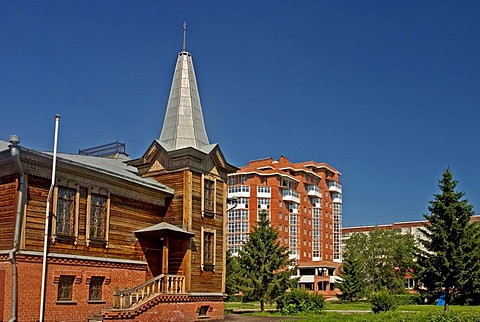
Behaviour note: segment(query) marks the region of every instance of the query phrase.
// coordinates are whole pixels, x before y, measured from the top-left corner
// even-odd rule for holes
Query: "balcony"
[[[319,198],[312,198],[311,197],[310,202],[313,208],[321,208],[321,199]]]
[[[335,181],[332,181],[328,182],[329,191],[331,192],[335,192],[340,193],[342,192],[342,185],[339,183]]]
[[[283,189],[282,191],[282,195],[283,201],[291,201],[296,203],[300,203],[299,195],[298,192],[292,189]]]
[[[290,213],[294,214],[298,214],[299,210],[298,212],[298,205],[296,204],[290,204],[288,208]]]
[[[257,198],[271,198],[271,188],[268,186],[257,186]]]
[[[308,196],[312,197],[316,197],[321,198],[322,196],[320,187],[319,187],[315,185],[308,185],[306,188]]]
[[[250,188],[249,186],[241,185],[237,185],[235,186],[229,186],[228,189],[228,198],[243,197],[250,197]]]
[[[332,202],[335,203],[340,203],[341,205],[342,201],[342,194],[340,193],[332,193]]]

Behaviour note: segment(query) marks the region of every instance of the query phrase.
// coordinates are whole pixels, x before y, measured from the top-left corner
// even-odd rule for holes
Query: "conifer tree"
[[[439,186],[441,193],[434,195],[434,200],[429,203],[429,214],[424,214],[425,219],[429,221],[422,230],[428,239],[423,242],[425,250],[420,252],[418,260],[420,280],[430,294],[438,296],[443,292],[445,300],[444,311],[448,310],[449,304],[456,300],[473,300],[478,294],[480,263],[479,225],[469,222],[474,213],[473,208],[464,197],[464,192],[455,191],[458,181],[454,180],[451,171],[447,168],[439,181]]]
[[[335,285],[335,286],[339,288],[341,292],[340,298],[345,301],[353,301],[358,300],[364,297],[366,288],[365,275],[360,260],[354,255],[356,254],[346,253],[343,259],[342,269],[339,275],[343,280]]]
[[[240,269],[238,259],[229,252],[227,252],[226,263],[226,287],[225,292],[228,296],[232,296],[239,292],[240,273]]]
[[[265,302],[271,302],[281,295],[289,288],[295,284],[297,280],[292,279],[293,270],[289,270],[289,253],[285,246],[281,245],[278,240],[278,233],[276,229],[271,226],[269,221],[266,217],[266,212],[259,213],[260,219],[249,235],[249,239],[243,245],[239,253],[238,259],[242,277],[242,282],[240,288],[250,300],[259,301],[261,310],[263,313]]]

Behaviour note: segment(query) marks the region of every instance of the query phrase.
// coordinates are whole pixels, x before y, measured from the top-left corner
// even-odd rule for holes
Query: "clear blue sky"
[[[421,219],[434,193],[438,192],[437,182],[446,166],[450,168],[478,214],[480,206],[480,1],[0,1],[0,139],[5,140],[13,133],[20,135],[24,146],[44,150],[53,150],[54,114],[61,114],[59,146],[60,152],[72,152],[118,140],[126,143],[127,151],[132,157],[139,157],[160,133],[177,53],[182,49],[182,20],[188,23],[187,48],[193,55],[208,135],[211,142],[218,143],[230,163],[241,166],[254,159],[284,155],[294,162],[311,160],[328,163],[342,172],[344,187],[344,226]]]

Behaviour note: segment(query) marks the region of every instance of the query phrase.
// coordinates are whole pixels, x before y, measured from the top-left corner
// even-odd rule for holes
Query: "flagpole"
[[[47,264],[48,238],[49,227],[50,211],[50,201],[55,183],[56,163],[57,147],[58,135],[58,131],[60,116],[58,113],[55,117],[55,122],[54,145],[53,155],[52,172],[52,178],[50,187],[47,198],[45,218],[45,223],[44,246],[43,256],[42,277],[41,297],[40,312],[40,316],[39,321],[44,322],[45,302],[46,274]]]

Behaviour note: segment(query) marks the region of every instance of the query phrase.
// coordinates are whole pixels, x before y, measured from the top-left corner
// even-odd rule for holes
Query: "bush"
[[[291,290],[291,292],[288,292],[276,300],[277,306],[277,310],[281,312],[283,316],[284,315],[290,315],[295,314],[301,312],[316,313],[320,313],[323,309],[325,302],[324,298],[321,294],[315,293],[311,293],[303,289],[296,288]]]
[[[373,313],[378,313],[385,312],[393,310],[395,310],[397,306],[397,303],[394,295],[392,295],[386,291],[381,291],[374,293],[371,297],[370,301],[372,306],[372,309]]]
[[[225,301],[230,302],[244,302],[243,299],[243,295],[240,295],[236,294],[234,295],[228,295],[227,300]]]

